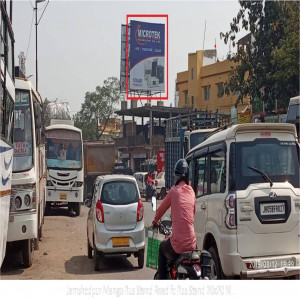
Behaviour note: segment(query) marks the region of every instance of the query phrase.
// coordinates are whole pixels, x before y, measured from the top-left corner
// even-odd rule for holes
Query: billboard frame
[[[168,41],[169,37],[168,32],[168,15],[166,14],[155,14],[157,15],[151,14],[127,14],[126,17],[126,99],[129,100],[168,100],[169,84],[168,71],[169,73],[168,56],[168,52],[169,48]],[[134,90],[129,90],[129,76],[128,70],[129,58],[129,54],[128,47],[129,41],[128,30],[129,26],[128,22],[129,18],[156,18],[166,18],[166,25],[167,29],[166,31],[167,35],[166,40],[166,50],[167,68],[167,72],[166,76],[167,82],[167,92],[165,97],[154,97],[150,96],[136,97],[129,96],[129,92],[135,92],[139,93],[142,91]],[[160,93],[162,92],[157,92]]]

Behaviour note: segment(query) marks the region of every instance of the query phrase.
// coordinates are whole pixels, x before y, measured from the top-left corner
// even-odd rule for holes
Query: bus
[[[76,128],[71,120],[51,120],[51,125],[46,128],[46,158],[47,172],[46,195],[46,214],[50,214],[53,206],[61,206],[67,203],[69,211],[75,212],[76,216],[80,216],[81,205],[83,202],[84,178],[83,155],[83,147],[82,134],[80,129]]]
[[[39,250],[39,242],[42,237],[42,228],[44,219],[45,201],[45,148],[42,117],[42,100],[39,94],[35,90],[30,81],[25,78],[16,77],[15,82],[15,91],[14,128],[12,190],[11,192],[7,247],[14,247],[21,250],[24,266],[29,268],[32,264],[34,250]]]
[[[1,23],[0,38],[0,51],[1,55],[0,60],[0,111],[0,189],[0,268],[4,259],[6,250],[7,235],[9,216],[9,207],[11,190],[13,143],[13,119],[15,94],[14,71],[14,36],[11,24],[11,21],[7,13],[5,1],[0,0],[0,19]]]

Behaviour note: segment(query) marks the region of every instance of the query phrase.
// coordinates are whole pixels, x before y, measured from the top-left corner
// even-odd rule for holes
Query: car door
[[[205,149],[195,155],[194,160],[195,165],[194,172],[194,187],[196,198],[196,209],[194,221],[194,225],[197,242],[197,246],[202,249],[203,242],[205,234],[205,227],[207,222],[208,214],[208,201],[209,197],[208,190],[208,184],[207,180],[209,173],[208,166],[207,153],[207,149]]]
[[[87,228],[88,226],[88,238],[91,246],[92,245],[93,246],[94,225],[95,221],[95,211],[98,195],[99,185],[99,181],[96,181],[93,188],[92,199],[91,199],[92,201],[91,206],[88,213]]]

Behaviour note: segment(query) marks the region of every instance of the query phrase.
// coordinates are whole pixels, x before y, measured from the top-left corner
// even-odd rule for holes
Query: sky
[[[121,24],[126,24],[126,14],[168,14],[169,20],[169,99],[165,101],[164,106],[174,105],[175,81],[177,73],[188,69],[188,53],[192,53],[203,49],[204,33],[205,37],[204,49],[213,49],[216,41],[217,55],[220,60],[225,59],[230,47],[220,39],[220,32],[228,31],[233,17],[235,17],[239,9],[238,1],[135,1],[56,1],[50,0],[47,6],[47,1],[38,4],[38,17],[40,21],[38,25],[38,91],[43,99],[65,101],[69,103],[71,113],[74,114],[79,111],[84,100],[86,92],[92,92],[109,77],[120,77],[121,29]],[[33,9],[35,1],[21,0],[13,0],[13,19],[12,23],[15,39],[15,65],[19,65],[19,55],[22,50],[26,57],[26,74],[35,85],[36,78],[35,29],[35,21]],[[157,101],[152,101],[154,106]]]

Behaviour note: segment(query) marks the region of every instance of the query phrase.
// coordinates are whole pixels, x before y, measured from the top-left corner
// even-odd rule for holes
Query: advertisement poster
[[[131,21],[130,24],[130,90],[157,91],[165,92],[165,25],[163,24],[150,23],[135,21]]]

